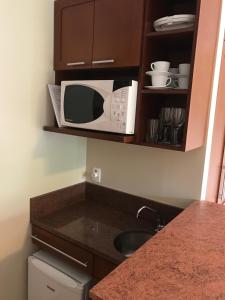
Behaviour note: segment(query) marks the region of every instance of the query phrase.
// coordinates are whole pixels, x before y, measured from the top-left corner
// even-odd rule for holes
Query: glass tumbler
[[[147,143],[150,143],[157,144],[159,135],[159,119],[150,119],[148,120],[147,121],[147,132],[146,139]]]

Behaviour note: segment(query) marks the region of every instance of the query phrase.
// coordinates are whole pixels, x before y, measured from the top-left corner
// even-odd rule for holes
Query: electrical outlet
[[[91,177],[93,182],[100,183],[101,181],[101,169],[99,168],[93,168]]]

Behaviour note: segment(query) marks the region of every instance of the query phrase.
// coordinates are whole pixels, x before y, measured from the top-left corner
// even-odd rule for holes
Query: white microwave
[[[89,81],[63,81],[61,84],[61,125],[78,128],[94,130],[127,134],[134,134],[137,96],[137,92],[138,82],[131,80],[93,80]]]

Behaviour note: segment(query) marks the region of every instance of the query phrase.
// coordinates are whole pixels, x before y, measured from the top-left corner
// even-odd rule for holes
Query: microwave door
[[[80,127],[79,125],[85,124],[92,123],[104,115],[104,99],[102,95],[92,88],[82,85],[71,85],[66,87],[65,91],[64,104],[64,110],[65,122],[69,124],[73,123]]]

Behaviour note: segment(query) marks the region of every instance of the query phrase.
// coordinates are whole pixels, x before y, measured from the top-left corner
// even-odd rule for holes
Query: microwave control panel
[[[118,127],[123,128],[127,127],[126,126],[127,112],[128,92],[128,88],[123,88],[119,90],[118,90],[113,93],[111,108],[111,120],[115,123],[117,123]]]

